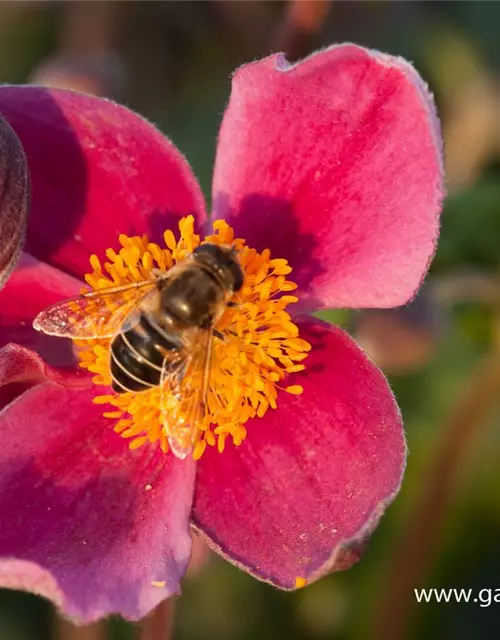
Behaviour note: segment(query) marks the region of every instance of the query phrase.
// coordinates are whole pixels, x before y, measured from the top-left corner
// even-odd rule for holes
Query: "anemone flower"
[[[349,44],[325,49],[292,66],[279,54],[245,65],[234,73],[231,96],[220,129],[214,173],[212,217],[209,224],[201,191],[185,159],[150,123],[115,103],[76,93],[32,87],[0,87],[0,111],[18,135],[25,150],[32,181],[32,205],[24,254],[0,295],[0,430],[0,585],[41,593],[76,621],[88,621],[116,612],[128,619],[140,619],[159,602],[177,592],[190,556],[192,526],[221,555],[256,577],[286,590],[301,587],[329,572],[350,566],[400,487],[406,450],[399,410],[384,376],[345,332],[310,315],[327,308],[394,307],[410,300],[419,286],[435,249],[442,196],[442,164],[438,122],[427,88],[408,62]],[[225,339],[216,342],[210,371],[209,420],[198,429],[193,454],[182,459],[172,454],[159,417],[157,389],[117,395],[109,389],[109,339],[82,343],[43,335],[32,328],[33,318],[49,304],[80,293],[85,280],[93,289],[143,279],[155,268],[168,270],[206,240],[235,245],[246,276],[237,307],[228,307],[217,328]]]

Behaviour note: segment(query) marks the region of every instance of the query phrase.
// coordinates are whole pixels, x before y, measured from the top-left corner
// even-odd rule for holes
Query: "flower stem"
[[[395,546],[389,563],[386,586],[380,591],[382,595],[377,611],[374,629],[375,633],[369,636],[378,640],[399,640],[405,637],[416,602],[413,589],[420,588],[439,548],[441,530],[453,498],[457,479],[467,453],[473,450],[473,442],[488,423],[487,419],[493,408],[500,403],[500,357],[497,348],[492,354],[486,357],[472,374],[467,388],[449,417],[442,434],[428,472],[424,476],[420,491],[400,539],[400,543]]]
[[[82,626],[76,626],[61,617],[57,617],[55,632],[55,636],[56,640],[105,640],[106,636],[106,624],[103,622],[98,622],[90,625]]]
[[[285,10],[284,18],[273,43],[274,50],[285,52],[289,61],[294,61],[310,52],[310,42],[314,35],[319,33],[330,8],[331,0],[289,0]]]
[[[172,638],[174,618],[174,598],[171,597],[165,600],[158,605],[142,622],[137,636],[137,640],[169,640]]]
[[[63,7],[62,26],[59,33],[60,44],[62,52],[71,55],[87,56],[99,54],[108,51],[112,48],[117,23],[116,14],[117,8],[114,3],[108,0],[102,0],[98,3],[78,2],[68,3]]]

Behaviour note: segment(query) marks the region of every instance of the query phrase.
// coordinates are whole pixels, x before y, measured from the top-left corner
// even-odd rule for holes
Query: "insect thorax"
[[[219,304],[224,300],[225,292],[222,286],[207,272],[196,265],[192,265],[172,280],[166,282],[161,291],[160,312],[167,323],[169,317],[181,326],[198,327],[203,327],[214,314]]]

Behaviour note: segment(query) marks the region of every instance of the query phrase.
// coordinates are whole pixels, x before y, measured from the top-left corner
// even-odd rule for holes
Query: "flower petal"
[[[248,244],[261,249],[268,246],[276,257],[287,257],[294,269],[293,277],[316,307],[389,307],[404,303],[415,293],[434,253],[443,194],[441,145],[438,121],[428,89],[410,64],[400,59],[370,51],[354,45],[339,45],[319,52],[292,66],[279,54],[241,67],[234,76],[231,98],[221,128],[214,177],[214,217],[226,217]]]
[[[0,450],[0,512],[3,518],[0,533],[0,584],[40,593],[52,599],[67,615],[80,622],[88,622],[116,612],[128,619],[140,619],[163,599],[176,592],[189,560],[191,541],[188,522],[193,492],[194,462],[190,460],[181,462],[146,446],[131,452],[125,441],[113,432],[111,421],[100,416],[101,408],[92,403],[91,394],[45,382],[35,387],[0,412],[0,426],[3,444]]]
[[[215,550],[259,578],[282,588],[290,589],[316,579],[328,571],[346,568],[358,558],[366,538],[376,525],[385,508],[395,496],[399,488],[404,467],[406,449],[399,411],[387,382],[380,371],[341,329],[317,321],[309,320],[301,325],[301,335],[313,345],[306,371],[295,378],[305,388],[301,397],[281,393],[278,399],[278,409],[248,423],[248,437],[238,449],[229,445],[222,455],[212,449],[206,451],[199,462],[193,517],[194,526],[204,534]]]
[[[81,389],[92,389],[91,377],[85,371],[74,369],[59,369],[49,366],[37,353],[16,344],[8,344],[0,348],[0,411],[26,391],[38,384],[49,381],[56,382],[61,385]]]
[[[157,240],[165,229],[175,226],[179,218],[190,213],[197,215],[199,224],[203,222],[205,214],[202,194],[187,162],[180,152],[149,123],[129,110],[110,101],[74,92],[29,86],[2,86],[0,90],[0,112],[9,121],[25,147],[32,179],[32,208],[27,235],[27,251],[35,256],[79,277],[88,271],[88,257],[93,252],[103,257],[106,247],[117,247],[119,233],[130,235],[148,233]]]
[[[24,242],[28,212],[29,184],[26,159],[22,147],[18,138],[6,121],[0,118],[0,289],[2,288],[13,269],[21,251]]]
[[[39,261],[27,254],[23,254],[20,259],[16,268],[5,287],[0,293],[0,347],[10,342],[14,342],[33,349],[53,366],[75,366],[75,359],[71,341],[46,335],[34,330],[32,324],[34,317],[42,310],[56,301],[79,294],[83,283],[59,270]]]

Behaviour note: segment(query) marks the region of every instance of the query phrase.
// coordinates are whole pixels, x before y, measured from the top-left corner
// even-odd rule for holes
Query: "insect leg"
[[[202,419],[204,418],[206,410],[207,399],[209,387],[209,383],[211,362],[212,358],[213,346],[212,336],[210,336],[208,340],[207,351],[206,351],[204,372],[203,387],[203,393],[201,405],[202,409]],[[213,335],[213,329],[212,332]]]

